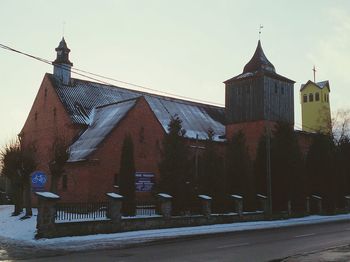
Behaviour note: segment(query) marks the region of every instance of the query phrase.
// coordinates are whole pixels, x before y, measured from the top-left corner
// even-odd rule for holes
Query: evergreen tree
[[[122,207],[122,214],[127,216],[131,216],[135,215],[136,208],[135,197],[135,173],[134,154],[134,150],[133,143],[132,139],[130,135],[126,135],[123,142],[121,156],[119,178],[119,187],[121,195],[124,196],[124,199]]]
[[[337,190],[336,185],[335,166],[335,150],[336,148],[332,137],[328,135],[317,133],[314,137],[307,156],[306,164],[306,168],[308,184],[308,195],[314,194],[319,195],[323,198],[323,202],[325,207],[327,211],[331,212],[335,209],[336,203],[336,192]]]
[[[193,178],[189,170],[190,165],[189,160],[189,152],[184,140],[185,131],[182,127],[182,120],[176,115],[170,119],[168,127],[168,132],[164,137],[162,145],[161,160],[159,164],[160,178],[159,191],[173,195],[173,211],[177,214],[185,210],[188,200],[189,195],[187,191],[193,191],[188,187],[193,187]]]
[[[267,196],[267,164],[266,166],[267,161],[266,140],[266,136],[262,135],[259,141],[257,149],[256,157],[254,163],[254,170],[255,184],[256,192],[263,195]]]
[[[218,153],[215,147],[215,143],[213,140],[215,134],[213,130],[209,129],[207,133],[208,137],[205,144],[205,149],[203,154],[201,158],[201,169],[199,181],[199,193],[211,196],[213,199],[213,210],[217,212],[222,212],[226,210],[225,187],[225,181],[223,165],[223,159]]]
[[[227,147],[226,162],[226,172],[227,190],[229,194],[238,194],[244,196],[245,206],[246,209],[255,209],[255,194],[254,185],[253,170],[251,165],[251,161],[246,143],[244,132],[240,131],[233,135],[233,136]]]
[[[336,189],[337,195],[337,203],[339,207],[344,207],[345,203],[344,198],[344,196],[349,195],[350,195],[350,160],[349,162],[350,156],[350,139],[348,136],[344,136],[338,141],[337,145],[336,160],[336,164],[337,170],[336,168],[337,178],[336,184],[337,190]]]
[[[271,174],[273,210],[286,210],[288,200],[292,201],[292,208],[301,211],[304,209],[305,201],[305,196],[304,187],[305,183],[303,179],[302,164],[302,160],[300,151],[296,136],[292,126],[287,123],[279,122],[276,126],[275,130],[273,134],[271,150]]]

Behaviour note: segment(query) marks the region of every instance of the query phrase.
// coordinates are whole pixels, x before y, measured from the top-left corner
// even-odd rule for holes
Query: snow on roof
[[[35,192],[36,195],[46,198],[54,199],[58,199],[61,198],[57,195],[51,192]]]
[[[78,79],[72,79],[70,86],[63,85],[50,74],[48,74],[61,101],[74,123],[86,125],[91,125],[92,118],[95,119],[94,114],[98,113],[94,108],[136,98],[143,96],[166,132],[168,132],[168,126],[170,119],[176,115],[182,120],[182,126],[186,131],[185,137],[193,139],[198,139],[203,140],[207,139],[207,132],[209,128],[215,132],[214,141],[224,141],[223,137],[225,133],[225,112],[224,108],[206,104],[199,103],[137,91]],[[85,157],[92,153],[96,148],[79,148],[79,151],[87,150],[81,154]],[[73,160],[81,157],[71,156]]]
[[[116,193],[106,193],[106,195],[112,198],[119,199],[125,198],[123,196]]]
[[[98,146],[104,139],[120,121],[133,106],[135,105],[136,101],[135,99],[126,101],[105,106],[99,107],[94,109],[94,117],[90,125],[80,137],[71,145],[69,149],[70,155],[68,162],[74,162],[84,160],[86,159],[86,157],[96,150]]]
[[[198,195],[199,198],[207,200],[211,200],[212,198],[212,197],[205,195]]]
[[[157,195],[163,198],[167,198],[169,199],[173,198],[171,195],[164,193],[160,193]]]
[[[313,83],[314,84],[321,89],[322,89],[326,87],[329,89],[330,89],[329,82],[328,80],[323,81],[319,82],[316,82],[316,83],[310,80],[305,84],[301,84],[300,92],[301,91],[305,88],[303,87],[306,87],[309,83]]]

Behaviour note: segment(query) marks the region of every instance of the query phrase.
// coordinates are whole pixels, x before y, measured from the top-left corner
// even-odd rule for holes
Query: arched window
[[[316,93],[315,94],[315,101],[319,101],[320,100],[320,96],[318,92]]]
[[[307,95],[305,93],[303,96],[303,102],[306,103],[307,103]]]
[[[314,98],[313,93],[310,93],[309,96],[309,102],[313,102]]]

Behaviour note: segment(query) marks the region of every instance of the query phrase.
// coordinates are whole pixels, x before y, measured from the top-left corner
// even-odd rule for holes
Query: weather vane
[[[263,29],[263,25],[260,24],[259,29],[259,39],[260,41],[261,32],[262,27]]]
[[[64,38],[65,30],[65,23],[66,25],[65,21],[63,21],[62,28],[62,35]]]
[[[316,83],[316,71],[317,71],[315,67],[315,65],[314,65],[312,70],[313,72],[314,79],[314,83]]]

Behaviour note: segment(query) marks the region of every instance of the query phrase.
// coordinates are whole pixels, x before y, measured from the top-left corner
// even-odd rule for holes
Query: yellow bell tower
[[[315,82],[309,81],[305,84],[301,84],[300,94],[300,98],[302,113],[302,131],[313,132],[329,133],[332,131],[331,124],[331,117],[329,97],[330,89],[329,81]]]

